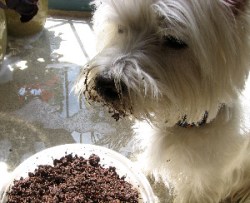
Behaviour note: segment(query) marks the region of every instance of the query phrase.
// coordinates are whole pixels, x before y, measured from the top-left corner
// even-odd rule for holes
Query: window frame
[[[59,10],[76,11],[91,11],[91,7],[89,6],[90,0],[50,0],[48,1],[49,7],[50,9]]]

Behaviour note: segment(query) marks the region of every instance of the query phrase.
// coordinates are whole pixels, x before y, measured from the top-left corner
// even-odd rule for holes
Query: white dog
[[[113,110],[114,116],[117,120],[122,116],[131,115],[140,120],[148,120],[155,126],[152,137],[145,150],[146,158],[143,167],[169,181],[174,190],[175,203],[216,203],[228,200],[232,202],[250,202],[250,114],[246,113],[246,108],[239,99],[247,78],[249,69],[250,53],[249,36],[250,20],[248,14],[250,10],[250,0],[94,0],[96,8],[93,18],[94,28],[97,35],[99,53],[88,65],[79,77],[76,86],[76,91],[80,94],[84,94],[87,99],[103,103]]]

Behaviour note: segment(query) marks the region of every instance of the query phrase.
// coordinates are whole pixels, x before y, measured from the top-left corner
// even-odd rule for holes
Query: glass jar
[[[7,42],[7,34],[6,21],[5,14],[4,10],[0,8],[0,61],[1,63],[4,57],[6,52]],[[0,68],[1,70],[1,66]]]

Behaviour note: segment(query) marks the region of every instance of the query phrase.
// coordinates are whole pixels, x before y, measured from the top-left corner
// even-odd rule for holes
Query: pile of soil
[[[57,203],[61,202],[70,203],[102,203],[106,202],[113,203],[119,203],[123,202],[130,203],[135,203],[139,202],[139,193],[132,185],[125,180],[125,176],[119,177],[115,167],[110,166],[106,169],[99,163],[101,158],[93,153],[87,160],[80,156],[70,154],[58,159],[54,159],[53,166],[49,165],[39,165],[37,169],[35,169],[34,173],[29,173],[27,178],[20,178],[19,180],[15,180],[7,195],[7,203],[20,203],[24,202],[41,203]]]

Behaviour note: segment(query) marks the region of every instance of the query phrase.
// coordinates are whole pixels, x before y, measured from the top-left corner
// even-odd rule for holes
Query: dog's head
[[[92,60],[88,64],[77,81],[76,89],[78,93],[83,94],[90,100],[99,101],[104,103],[113,109],[117,116],[122,115],[132,114],[138,118],[149,118],[153,120],[158,118],[170,125],[174,125],[185,116],[186,120],[191,123],[199,122],[206,112],[209,121],[215,117],[221,105],[228,104],[234,100],[242,89],[248,73],[249,43],[248,45],[249,25],[247,14],[249,6],[249,0],[210,0],[206,1],[194,0],[97,0],[93,2],[96,7],[93,18],[94,26],[98,42],[98,55]]]

